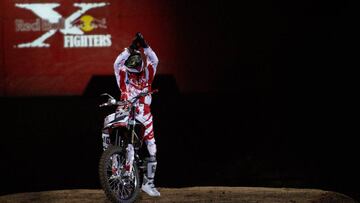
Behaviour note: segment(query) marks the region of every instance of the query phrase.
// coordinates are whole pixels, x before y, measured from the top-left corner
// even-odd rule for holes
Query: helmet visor
[[[133,55],[128,58],[125,62],[125,66],[131,69],[138,69],[140,67],[141,69],[142,61],[141,56],[137,54],[135,55]]]

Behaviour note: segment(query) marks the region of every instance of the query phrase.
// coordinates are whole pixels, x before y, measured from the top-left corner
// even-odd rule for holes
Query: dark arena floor
[[[246,203],[287,203],[289,202],[298,203],[356,203],[357,202],[345,195],[338,193],[314,189],[273,188],[247,187],[189,187],[185,188],[158,188],[162,195],[159,197],[150,197],[143,193],[141,193],[136,202],[196,202]],[[22,193],[0,196],[0,203],[6,203],[21,202],[25,203],[29,202],[48,203],[103,203],[107,202],[103,190],[86,189],[79,189],[75,190],[62,190],[27,193]]]

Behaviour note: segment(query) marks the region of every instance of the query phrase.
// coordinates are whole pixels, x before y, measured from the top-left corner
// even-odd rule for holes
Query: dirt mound
[[[349,197],[339,193],[326,191],[315,189],[303,189],[281,188],[242,187],[190,187],[186,188],[158,188],[161,193],[161,197],[153,198],[142,193],[136,202],[226,202],[249,203],[271,203],[275,202],[280,203],[338,203],[357,203]],[[42,203],[103,203],[107,202],[103,190],[87,189],[78,189],[74,190],[64,190],[37,192],[12,194],[0,196],[0,203],[8,203],[12,202],[21,203],[33,202]]]

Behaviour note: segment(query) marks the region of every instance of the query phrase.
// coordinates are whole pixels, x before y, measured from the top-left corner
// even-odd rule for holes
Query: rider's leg
[[[150,156],[151,157],[147,158],[147,170],[145,175],[144,173],[145,179],[144,183],[152,183],[152,185],[154,181],[157,164],[156,155],[156,148],[155,139],[153,138],[149,140],[145,140]]]
[[[143,178],[142,190],[151,196],[160,196],[160,194],[157,190],[154,185],[154,181],[157,163],[156,158],[156,152],[157,150],[155,142],[153,127],[153,123],[152,116],[150,112],[144,115],[143,111],[140,111],[140,114],[137,115],[136,119],[142,123],[145,127],[144,133],[143,137],[147,146],[148,151],[150,155],[147,162],[147,170]]]
[[[156,148],[155,139],[153,138],[149,140],[145,140],[150,156],[151,157],[147,158],[147,170],[143,178],[142,190],[151,196],[160,196],[160,195],[159,191],[155,188],[154,181],[157,164],[156,155]]]

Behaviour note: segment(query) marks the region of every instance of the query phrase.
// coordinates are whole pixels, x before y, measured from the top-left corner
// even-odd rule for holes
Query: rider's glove
[[[140,48],[138,44],[139,43],[137,38],[136,35],[129,47],[130,54],[131,53],[135,52],[134,51],[134,50],[138,50]]]
[[[136,38],[139,43],[141,47],[146,48],[148,48],[149,47],[145,40],[143,36],[139,31],[137,34],[136,32]]]

